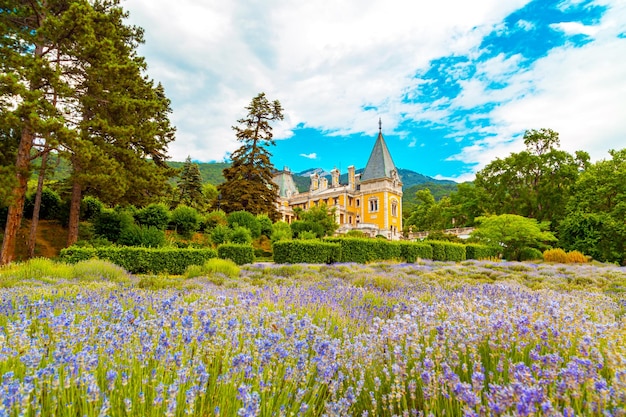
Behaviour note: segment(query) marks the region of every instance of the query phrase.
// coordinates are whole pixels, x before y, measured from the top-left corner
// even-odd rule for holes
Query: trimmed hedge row
[[[328,263],[339,262],[341,259],[341,244],[315,240],[283,240],[272,243],[274,263]]]
[[[248,264],[254,262],[255,257],[254,253],[254,249],[251,245],[239,244],[229,243],[231,244],[223,244],[217,247],[217,254],[219,258],[224,259],[229,259],[238,265]]]
[[[396,243],[400,246],[400,256],[402,260],[409,263],[413,263],[420,259],[433,259],[433,248],[429,245],[424,243],[418,242],[403,242],[405,241]]]
[[[401,255],[400,246],[386,240],[379,239],[357,238],[328,238],[324,241],[335,243],[341,245],[341,253],[340,262],[345,262],[366,263],[370,262],[394,259],[400,259]]]
[[[466,260],[466,245],[460,243],[456,243],[443,241],[431,241],[427,240],[423,242],[428,244],[432,247],[433,251],[433,260],[442,261],[447,261],[460,262]]]
[[[467,244],[465,246],[467,259],[473,259],[477,260],[490,258],[494,258],[498,257],[499,253],[498,248],[494,247],[476,244]]]
[[[65,262],[74,263],[92,258],[104,259],[122,267],[129,272],[134,274],[151,273],[167,273],[177,275],[183,274],[189,265],[201,265],[209,259],[217,257],[216,251],[212,249],[149,248],[137,247],[103,247],[99,248],[77,247],[71,247],[61,250],[60,259]]]

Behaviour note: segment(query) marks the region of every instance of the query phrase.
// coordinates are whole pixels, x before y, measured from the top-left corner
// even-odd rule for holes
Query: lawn
[[[213,272],[191,278],[162,276],[130,276],[121,269],[97,260],[68,266],[41,259],[0,269],[0,416],[352,416],[573,415],[626,416],[626,268],[594,264],[573,265],[469,261],[461,263],[422,261],[415,264],[245,265],[238,274]]]

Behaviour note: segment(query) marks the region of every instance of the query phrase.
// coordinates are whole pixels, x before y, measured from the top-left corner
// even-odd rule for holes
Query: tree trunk
[[[22,221],[25,198],[28,180],[30,175],[30,154],[33,144],[34,138],[34,134],[31,129],[30,124],[26,123],[23,127],[17,155],[16,166],[16,171],[17,185],[13,188],[11,204],[9,208],[0,257],[0,265],[4,265],[9,263],[14,260],[17,235]]]
[[[42,192],[44,183],[47,160],[49,151],[48,151],[47,146],[42,155],[42,159],[38,177],[38,182],[34,205],[31,225],[28,246],[28,257],[32,258],[34,257],[36,242],[36,236],[39,220],[42,196]]]
[[[72,186],[72,190],[70,206],[68,233],[67,246],[68,247],[74,244],[78,241],[79,224],[80,216],[80,205],[82,198],[82,185],[78,181],[74,180]]]

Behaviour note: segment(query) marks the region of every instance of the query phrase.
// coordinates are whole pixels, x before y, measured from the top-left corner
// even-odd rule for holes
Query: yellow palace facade
[[[359,230],[371,236],[383,235],[389,239],[395,240],[401,238],[402,224],[402,183],[384,139],[379,120],[379,132],[366,166],[362,173],[356,175],[354,166],[348,166],[347,183],[340,183],[341,172],[336,168],[331,171],[330,178],[313,174],[308,192],[299,193],[290,171],[286,168],[276,173],[273,180],[279,189],[278,209],[284,221],[290,223],[295,219],[294,208],[298,207],[305,210],[322,204],[335,209],[336,220],[339,225],[338,233],[345,233],[350,230]]]

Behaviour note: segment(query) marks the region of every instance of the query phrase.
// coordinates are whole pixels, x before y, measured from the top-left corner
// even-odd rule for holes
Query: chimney
[[[336,168],[335,168],[331,171],[332,181],[332,187],[338,187],[339,185],[340,171]]]
[[[352,165],[348,167],[348,177],[349,189],[354,190],[355,188],[356,183],[355,178],[355,167]]]
[[[311,178],[310,191],[316,191],[319,187],[319,176],[316,172],[309,177]]]

